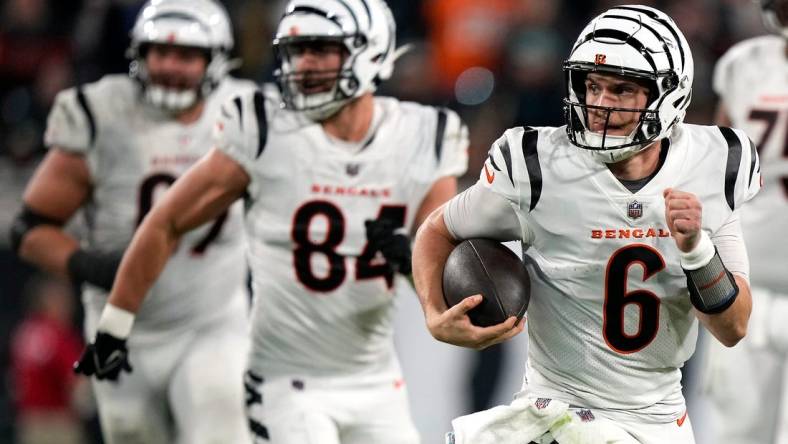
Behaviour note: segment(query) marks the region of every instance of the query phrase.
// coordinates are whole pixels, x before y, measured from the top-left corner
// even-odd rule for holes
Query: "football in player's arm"
[[[581,33],[565,63],[567,127],[512,128],[494,143],[478,182],[434,212],[418,232],[414,248],[414,279],[430,331],[438,340],[479,349],[508,339],[524,328],[512,319],[486,329],[471,325],[465,313],[479,301],[476,295],[447,310],[441,296],[441,270],[450,251],[460,240],[477,237],[523,241],[533,289],[527,315],[529,356],[523,388],[511,405],[455,419],[453,437],[456,443],[487,443],[491,435],[503,440],[510,435],[524,441],[560,442],[580,434],[593,442],[692,443],[694,439],[681,390],[679,369],[694,350],[698,320],[724,345],[733,346],[745,336],[751,307],[747,258],[739,220],[743,205],[760,189],[760,166],[755,148],[740,130],[681,123],[690,100],[693,75],[692,53],[680,30],[666,14],[645,6],[623,6],[610,9],[594,19]]]

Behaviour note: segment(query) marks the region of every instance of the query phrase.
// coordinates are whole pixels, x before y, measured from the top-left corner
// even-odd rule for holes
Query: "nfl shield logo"
[[[346,165],[346,173],[350,176],[355,176],[359,173],[360,165],[356,163],[350,163]]]
[[[541,410],[547,407],[551,401],[551,399],[547,398],[537,398],[534,405],[539,410]]]
[[[643,213],[643,204],[637,201],[633,201],[628,204],[627,213],[629,218],[636,219],[641,217]]]
[[[582,422],[587,422],[595,420],[595,418],[593,414],[590,410],[586,409],[581,409],[576,412],[577,416],[578,415]]]

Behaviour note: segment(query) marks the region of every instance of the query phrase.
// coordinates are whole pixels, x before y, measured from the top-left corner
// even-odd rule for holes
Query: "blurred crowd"
[[[380,93],[431,104],[448,106],[458,111],[470,128],[471,144],[469,172],[460,187],[473,183],[491,142],[506,128],[519,125],[563,125],[562,101],[564,84],[561,64],[579,30],[594,14],[621,1],[596,0],[388,0],[396,18],[399,44],[410,44],[410,49],[398,62],[394,77]],[[72,85],[94,81],[106,73],[127,72],[128,33],[143,2],[139,0],[5,0],[0,5],[0,234],[7,233],[11,219],[19,205],[24,184],[44,152],[42,137],[50,104],[59,90]],[[37,415],[26,413],[43,402],[45,412],[62,409],[84,414],[90,408],[77,408],[71,393],[51,394],[52,399],[40,399],[26,391],[25,378],[36,372],[47,371],[57,387],[72,389],[77,385],[62,373],[80,346],[73,307],[62,301],[72,289],[37,277],[22,291],[29,270],[11,259],[5,235],[0,235],[0,298],[4,307],[0,314],[0,366],[4,388],[0,390],[0,443],[9,442],[14,417],[22,429],[26,420]],[[749,0],[643,0],[638,3],[656,6],[675,18],[693,49],[696,73],[692,103],[686,122],[710,124],[715,103],[710,78],[715,61],[733,42],[764,32],[757,4]],[[235,27],[235,55],[244,62],[235,75],[260,81],[270,81],[274,63],[270,42],[285,3],[280,0],[225,0]],[[41,356],[29,353],[35,341],[45,341],[54,330],[63,340],[57,355]]]

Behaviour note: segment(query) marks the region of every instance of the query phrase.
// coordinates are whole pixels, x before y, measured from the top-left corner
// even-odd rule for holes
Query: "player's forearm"
[[[414,284],[426,317],[445,311],[446,307],[442,295],[442,274],[444,265],[456,243],[446,228],[443,219],[443,206],[431,214],[418,230],[415,240],[413,254],[413,270]]]
[[[149,215],[137,231],[128,249],[124,255],[114,284],[108,302],[116,307],[134,313],[138,311],[147,293],[164,269],[180,238],[180,234],[172,228],[172,222],[163,212],[154,210]]]
[[[19,247],[19,257],[39,267],[47,272],[63,278],[69,278],[67,267],[68,258],[79,247],[78,243],[74,238],[63,232],[61,228],[53,226],[39,226],[26,233]]]
[[[454,177],[443,177],[434,183],[429,192],[424,198],[414,219],[414,228],[418,229],[430,215],[440,206],[457,194],[457,179]]]
[[[734,277],[739,288],[739,293],[734,303],[723,312],[716,314],[706,314],[697,312],[698,318],[709,331],[724,345],[728,347],[734,346],[746,335],[747,327],[752,306],[752,302],[749,287],[744,279],[738,276]]]

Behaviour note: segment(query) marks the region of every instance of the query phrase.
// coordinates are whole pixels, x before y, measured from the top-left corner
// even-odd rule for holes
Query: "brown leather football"
[[[444,300],[450,308],[469,296],[481,293],[484,299],[480,304],[468,312],[471,322],[475,325],[484,327],[499,324],[511,316],[521,319],[525,313],[530,299],[530,279],[524,264],[514,252],[499,242],[494,240],[478,238],[466,240],[457,245],[451,253],[444,267],[442,279]]]

